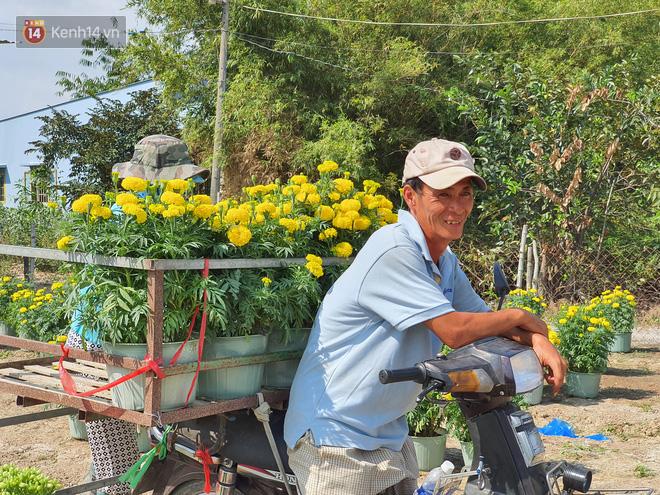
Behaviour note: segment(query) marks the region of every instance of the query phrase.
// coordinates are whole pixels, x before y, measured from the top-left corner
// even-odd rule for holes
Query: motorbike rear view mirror
[[[506,296],[510,291],[510,287],[501,267],[499,262],[494,262],[494,278],[495,292],[499,299],[498,310],[500,310],[503,304],[504,300]]]

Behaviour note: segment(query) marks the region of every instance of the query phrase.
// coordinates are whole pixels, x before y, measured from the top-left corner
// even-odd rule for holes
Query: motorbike
[[[544,461],[545,448],[530,413],[522,410],[511,401],[514,396],[531,391],[543,382],[543,371],[533,350],[503,337],[491,337],[405,369],[379,370],[379,380],[383,385],[403,381],[413,381],[423,385],[418,401],[433,391],[451,395],[465,415],[474,446],[473,464],[459,473],[449,475],[449,483],[444,486],[443,495],[450,495],[464,482],[464,495],[570,495],[576,492],[588,493],[592,478],[592,471],[563,461]],[[197,495],[203,493],[208,479],[211,484],[211,493],[218,495],[256,495],[297,494],[296,478],[288,466],[286,448],[283,437],[284,408],[272,408],[265,403],[257,410],[244,410],[185,422],[170,430],[160,427],[151,427],[152,442],[168,446],[166,459],[152,463],[133,493],[137,495],[153,490],[153,495]],[[510,287],[497,263],[495,269],[495,288],[501,306]],[[633,493],[629,491],[606,490],[598,493]],[[207,452],[206,465],[202,464],[200,452]]]

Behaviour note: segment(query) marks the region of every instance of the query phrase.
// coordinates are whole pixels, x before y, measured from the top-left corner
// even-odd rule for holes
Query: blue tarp
[[[558,418],[554,418],[549,424],[544,427],[538,428],[538,431],[542,434],[552,436],[563,436],[573,438],[577,438],[579,437],[574,431],[573,427],[568,423]],[[609,438],[601,434],[594,435],[582,437],[598,441],[606,441],[604,440],[612,441]]]

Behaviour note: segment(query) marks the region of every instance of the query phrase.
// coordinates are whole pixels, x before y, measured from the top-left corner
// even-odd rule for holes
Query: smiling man
[[[448,244],[461,237],[465,222],[473,207],[473,186],[485,191],[486,183],[475,171],[471,155],[463,145],[438,139],[418,143],[407,156],[403,173],[403,196],[410,211],[400,211],[398,223],[384,227],[375,232],[346,271],[328,292],[319,310],[309,341],[293,383],[285,425],[285,439],[289,447],[289,463],[297,477],[302,495],[410,495],[417,487],[417,464],[404,414],[414,408],[421,386],[411,382],[382,385],[377,378],[379,370],[410,367],[418,362],[434,358],[444,343],[455,348],[492,336],[501,335],[533,347],[543,365],[550,369],[546,378],[556,393],[563,382],[566,364],[548,340],[546,323],[529,312],[514,308],[492,312],[472,288]]]

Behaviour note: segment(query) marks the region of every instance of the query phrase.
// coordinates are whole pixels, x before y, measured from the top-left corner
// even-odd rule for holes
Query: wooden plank
[[[72,375],[72,377],[77,384],[83,384],[87,385],[92,388],[97,388],[103,386],[107,384],[107,379],[103,379],[101,380],[90,377]],[[46,376],[54,378],[59,382],[60,381],[59,371],[49,368],[41,366],[25,366],[24,370],[25,369],[37,374]]]
[[[76,373],[91,375],[99,379],[103,380],[107,380],[107,371],[105,367],[101,368],[89,366],[85,363],[75,362],[67,362],[65,365],[66,370],[73,374]]]

